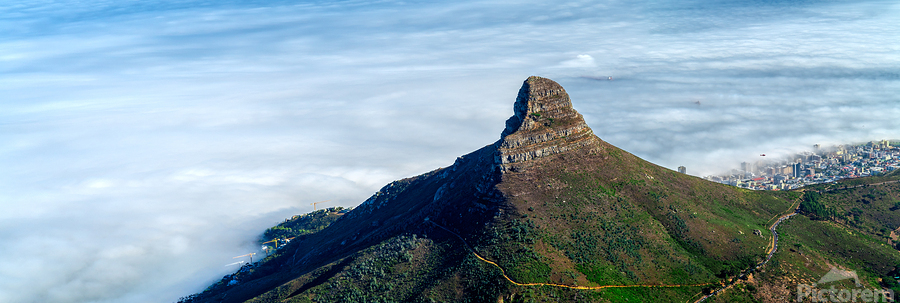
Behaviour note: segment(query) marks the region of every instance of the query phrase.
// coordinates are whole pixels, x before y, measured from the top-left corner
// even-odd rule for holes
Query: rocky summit
[[[460,157],[448,167],[389,183],[353,210],[328,209],[296,217],[265,232],[260,244],[293,238],[256,263],[229,274],[200,293],[184,297],[181,302],[398,302],[698,302],[787,302],[822,294],[821,289],[863,289],[874,294],[886,289],[900,290],[900,239],[900,171],[877,178],[847,180],[794,191],[767,192],[746,190],[700,179],[649,163],[596,137],[573,106],[568,94],[558,83],[545,78],[529,77],[517,94],[513,111],[499,140]],[[859,275],[855,283],[816,285],[834,266]]]
[[[571,100],[563,87],[554,81],[536,76],[528,78],[520,89],[514,107],[514,115],[506,121],[506,127],[502,132],[499,144],[499,154],[497,161],[504,170],[516,170],[526,166],[528,161],[589,145],[596,145],[597,141],[592,131],[585,122],[582,117],[572,106]]]

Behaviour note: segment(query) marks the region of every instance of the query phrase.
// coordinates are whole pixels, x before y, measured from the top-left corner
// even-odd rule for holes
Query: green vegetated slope
[[[896,207],[900,201],[900,173],[895,172],[885,176],[850,179],[834,183],[814,185],[801,189],[804,194],[798,215],[781,224],[778,230],[780,235],[780,248],[770,263],[741,287],[716,298],[715,302],[784,302],[797,300],[797,284],[810,285],[818,281],[833,267],[857,272],[863,286],[857,288],[852,280],[829,283],[818,287],[844,289],[891,289],[896,293],[900,293],[899,277],[900,258],[897,230],[900,226],[900,208]]]
[[[265,243],[277,239],[288,239],[300,237],[298,240],[302,240],[304,236],[320,231],[328,226],[344,214],[352,210],[341,207],[332,207],[297,216],[287,219],[283,222],[266,230],[260,238],[259,243]]]
[[[681,174],[649,163],[600,140],[600,148],[580,150],[543,161],[525,171],[505,174],[500,187],[509,197],[510,211],[486,231],[492,235],[479,251],[505,268],[509,276],[518,282],[536,282],[583,286],[632,285],[637,287],[574,291],[594,300],[620,302],[649,301],[684,301],[696,296],[702,289],[730,278],[763,260],[770,238],[767,228],[774,218],[787,212],[800,196],[793,192],[763,192],[744,190]],[[557,302],[542,295],[538,301]],[[558,301],[573,301],[573,295]],[[675,287],[644,287],[653,285]]]
[[[513,274],[524,280],[540,277],[548,281],[589,285],[652,284],[693,284],[713,282],[734,274],[763,259],[768,239],[754,234],[753,230],[765,230],[769,219],[788,209],[797,198],[797,193],[754,192],[714,183],[675,172],[652,164],[601,141],[599,149],[585,149],[545,161],[525,172],[509,174],[501,185],[511,197],[509,201],[518,217],[510,216],[510,226],[522,225],[533,226],[523,241],[506,241],[493,255],[511,268],[524,263],[513,260],[519,256],[513,253],[515,246],[533,246],[541,256],[557,256],[552,258],[539,258],[541,262],[555,269],[544,275],[528,276],[527,272]]]

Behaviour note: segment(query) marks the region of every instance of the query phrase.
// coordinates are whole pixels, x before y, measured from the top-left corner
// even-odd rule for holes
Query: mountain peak
[[[544,123],[566,116],[571,116],[576,113],[572,107],[571,101],[563,87],[554,81],[549,79],[535,76],[530,76],[523,84],[519,91],[514,107],[514,115],[506,121],[506,127],[500,137],[505,137],[520,130],[525,131],[536,129],[541,125],[538,121],[545,115]]]
[[[499,163],[506,169],[513,169],[524,167],[524,162],[570,150],[597,142],[596,138],[581,116],[572,106],[571,100],[563,87],[553,80],[535,76],[530,76],[523,84],[519,91],[514,107],[514,115],[506,121],[506,127],[501,135]]]

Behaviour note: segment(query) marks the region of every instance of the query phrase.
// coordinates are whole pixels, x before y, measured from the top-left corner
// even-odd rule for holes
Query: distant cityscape
[[[734,169],[726,175],[712,175],[703,178],[716,182],[754,190],[789,190],[812,184],[832,182],[841,179],[863,177],[883,174],[900,168],[900,141],[893,141],[884,140],[852,145],[842,145],[823,148],[817,144],[813,150],[793,155],[782,160],[763,160],[752,162],[742,162],[740,169]],[[677,170],[682,173],[686,173],[686,167],[680,166]]]

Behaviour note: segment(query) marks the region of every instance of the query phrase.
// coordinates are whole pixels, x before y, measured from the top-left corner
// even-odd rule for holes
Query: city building
[[[900,141],[879,140],[861,144],[836,146],[829,148],[821,148],[818,144],[813,146],[815,153],[805,152],[789,157],[787,162],[766,160],[753,163],[742,162],[739,169],[733,169],[724,175],[706,177],[708,180],[754,190],[789,190],[812,184],[832,182],[842,179],[884,174],[900,168]],[[686,168],[682,166],[677,169],[684,174]]]

